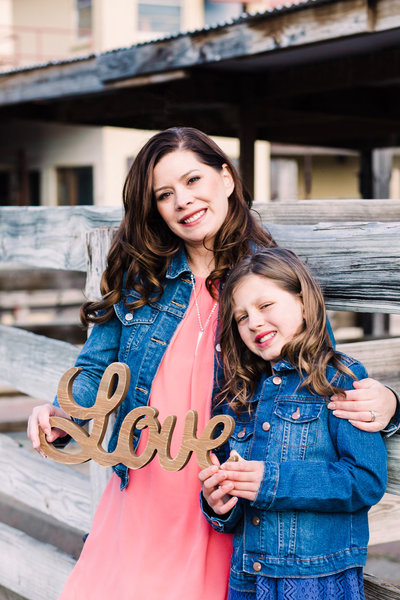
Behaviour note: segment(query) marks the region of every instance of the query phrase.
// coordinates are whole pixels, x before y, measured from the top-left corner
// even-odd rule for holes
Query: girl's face
[[[232,296],[233,306],[233,312],[240,336],[244,343],[253,353],[274,364],[280,358],[282,348],[302,329],[303,321],[303,304],[300,296],[282,289],[275,281],[259,275],[251,274],[242,279],[235,288]]]
[[[201,162],[193,152],[185,150],[177,150],[166,155],[158,162],[153,171],[153,190],[156,200],[159,213],[168,226],[188,247],[202,245],[204,239],[212,243],[216,234],[225,220],[228,210],[228,199],[234,188],[233,180],[228,168],[225,164],[220,171]]]

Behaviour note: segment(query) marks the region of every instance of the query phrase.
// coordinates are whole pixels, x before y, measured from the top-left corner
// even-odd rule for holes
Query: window
[[[59,206],[89,205],[93,204],[93,168],[89,166],[83,167],[75,167],[57,168],[57,202]]]
[[[142,0],[138,2],[138,30],[144,32],[175,33],[180,31],[181,13],[181,0],[158,0],[158,2],[151,0]]]
[[[77,36],[80,38],[88,37],[91,36],[92,30],[92,0],[76,0],[76,7],[77,21],[76,25],[77,29]]]
[[[215,0],[205,0],[204,4],[205,24],[208,25],[214,25],[223,23],[233,18],[239,17],[243,12],[243,2],[219,2]]]

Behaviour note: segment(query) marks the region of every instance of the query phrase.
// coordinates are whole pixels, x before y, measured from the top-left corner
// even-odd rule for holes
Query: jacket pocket
[[[316,441],[318,430],[319,419],[324,403],[312,401],[308,402],[302,397],[298,399],[282,401],[278,403],[274,411],[275,428],[275,434],[274,438],[277,443],[289,449],[299,449],[314,445]]]
[[[122,325],[121,341],[120,352],[121,352],[120,359],[126,358],[128,352],[132,349],[137,348],[150,328],[156,320],[160,311],[155,307],[151,305],[145,305],[134,311],[129,311],[123,300],[113,306],[117,317],[120,321]],[[134,298],[128,297],[125,301],[132,302]]]
[[[251,441],[252,441],[254,424],[248,420],[242,421],[238,420],[236,423],[235,429],[229,441],[230,450],[235,449],[242,458],[247,459],[249,458]]]

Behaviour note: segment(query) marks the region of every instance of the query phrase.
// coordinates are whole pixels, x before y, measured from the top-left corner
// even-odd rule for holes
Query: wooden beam
[[[255,215],[259,215],[263,222],[268,227],[269,222],[290,225],[314,224],[328,222],[360,222],[364,223],[377,221],[384,222],[400,221],[400,200],[393,200],[383,199],[378,202],[372,202],[368,200],[352,199],[323,200],[299,200],[294,202],[276,203],[254,203],[253,208]]]
[[[0,488],[2,493],[18,499],[27,506],[85,533],[89,531],[91,524],[91,509],[90,486],[89,478],[75,469],[42,458],[34,452],[23,447],[9,436],[0,433]]]
[[[1,585],[30,600],[46,600],[58,598],[64,586],[66,580],[73,568],[75,560],[49,544],[41,543],[20,531],[0,522],[0,553],[2,557],[0,564],[0,579]]]
[[[31,333],[20,329],[0,325],[0,350],[1,380],[16,389],[42,401],[53,401],[56,394],[59,379],[68,368],[74,364],[79,352],[78,348],[67,343]]]
[[[104,226],[118,226],[122,216],[122,207],[79,207],[27,207],[22,211],[16,207],[6,207],[0,208],[0,262],[13,263],[36,267],[77,271],[85,271],[85,233],[91,229]]]

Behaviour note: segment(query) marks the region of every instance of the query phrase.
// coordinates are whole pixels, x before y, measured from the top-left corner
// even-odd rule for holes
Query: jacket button
[[[258,562],[254,562],[253,565],[253,569],[258,572],[259,571],[260,571],[262,567],[260,563]]]
[[[254,526],[258,526],[260,523],[260,518],[258,516],[254,516],[252,519],[252,522]]]
[[[131,313],[127,313],[125,316],[125,318],[127,321],[131,321],[133,319],[133,315]]]
[[[281,377],[277,376],[274,376],[272,380],[272,381],[275,385],[279,385],[283,382],[282,381]]]
[[[296,410],[292,415],[292,417],[294,420],[298,420],[300,417],[301,416],[299,407],[298,406]]]
[[[245,428],[238,433],[238,438],[242,438],[246,435],[246,431]]]
[[[265,431],[269,431],[271,426],[269,422],[264,422],[262,425],[262,429]]]

